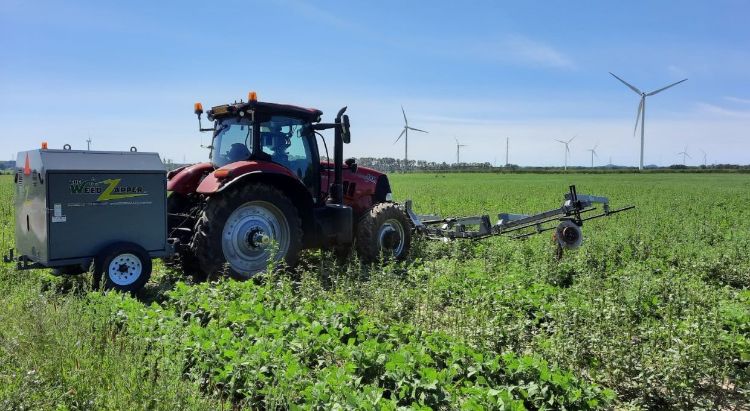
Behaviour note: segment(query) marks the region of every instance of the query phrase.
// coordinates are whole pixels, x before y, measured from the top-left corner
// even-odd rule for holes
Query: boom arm
[[[513,238],[523,238],[558,228],[558,237],[561,241],[561,246],[568,248],[575,248],[580,244],[581,234],[580,229],[584,221],[602,217],[607,217],[617,213],[635,208],[635,206],[628,206],[614,210],[610,210],[608,198],[590,195],[578,194],[575,186],[571,185],[561,207],[531,215],[502,213],[498,215],[498,220],[493,226],[488,215],[452,218],[443,218],[431,215],[416,215],[412,209],[412,203],[409,199],[405,204],[405,210],[409,216],[416,230],[429,238],[449,240],[458,239],[480,239],[492,236],[509,235]],[[583,216],[582,215],[596,210],[594,204],[602,204],[602,210],[599,214]],[[558,221],[557,227],[549,225]]]

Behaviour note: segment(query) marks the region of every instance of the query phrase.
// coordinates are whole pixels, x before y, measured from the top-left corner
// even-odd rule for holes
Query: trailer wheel
[[[364,262],[376,262],[381,255],[386,260],[390,259],[401,260],[405,259],[410,248],[412,231],[409,219],[405,212],[394,203],[380,203],[371,208],[360,220],[357,228],[356,241],[357,253]]]
[[[148,281],[150,277],[152,269],[152,262],[150,257],[146,251],[141,247],[135,244],[127,243],[119,243],[105,249],[99,256],[95,265],[95,282],[98,282],[96,277],[104,277],[104,289],[112,289],[125,292],[135,292],[142,288]]]
[[[302,224],[296,208],[287,196],[275,188],[264,184],[250,184],[235,190],[216,195],[208,199],[205,209],[200,219],[193,243],[195,251],[203,271],[210,275],[214,275],[225,272],[235,279],[245,280],[266,269],[271,258],[277,261],[284,260],[288,266],[295,266],[302,246]]]

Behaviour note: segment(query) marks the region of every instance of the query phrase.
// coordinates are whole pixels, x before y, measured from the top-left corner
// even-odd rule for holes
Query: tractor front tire
[[[283,261],[291,267],[296,264],[302,245],[302,224],[297,210],[290,199],[279,190],[269,185],[256,183],[247,185],[210,197],[197,225],[193,243],[193,249],[198,259],[202,271],[210,277],[225,273],[235,279],[246,280],[267,269],[270,260]]]
[[[395,203],[379,203],[366,212],[358,223],[356,237],[356,247],[359,257],[366,263],[376,262],[381,256],[385,260],[404,260],[408,254],[411,243],[412,229],[409,218],[403,210]]]

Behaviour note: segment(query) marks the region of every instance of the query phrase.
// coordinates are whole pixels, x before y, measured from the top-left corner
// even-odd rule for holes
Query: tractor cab
[[[218,106],[208,111],[208,118],[214,122],[210,159],[214,168],[220,169],[242,161],[248,161],[273,163],[287,170],[300,180],[314,198],[320,198],[319,169],[319,156],[312,122],[320,122],[321,111],[313,109],[308,109],[295,106],[261,102],[250,100],[249,102]]]
[[[213,133],[210,161],[180,168],[167,174],[169,232],[177,238],[180,263],[187,272],[209,275],[225,272],[234,277],[248,278],[265,269],[269,262],[282,260],[292,267],[301,249],[320,248],[344,252],[351,249],[356,239],[358,256],[372,262],[382,255],[403,259],[408,251],[411,233],[407,214],[393,201],[387,176],[375,170],[357,166],[355,159],[343,160],[343,145],[350,142],[349,119],[342,107],[331,124],[321,122],[322,111],[295,106],[258,101],[255,93],[251,92],[247,100],[213,107],[206,114],[213,127],[202,128],[203,106],[199,103],[194,104],[200,131]],[[327,130],[333,131],[333,161],[321,162],[316,137]],[[325,158],[330,158],[326,147]]]

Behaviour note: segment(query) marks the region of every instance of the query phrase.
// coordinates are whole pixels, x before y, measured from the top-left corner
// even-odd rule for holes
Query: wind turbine
[[[595,167],[594,166],[594,157],[595,155],[598,159],[598,154],[596,153],[596,149],[598,146],[598,144],[597,144],[591,149],[590,149],[585,150],[591,152],[591,168]]]
[[[456,163],[459,164],[460,164],[460,149],[461,147],[465,147],[468,145],[463,145],[459,143],[458,139],[454,137],[454,138],[456,142],[456,150],[457,159]]]
[[[667,86],[648,93],[643,92],[614,74],[610,72],[610,74],[628,87],[641,97],[638,109],[634,131],[634,137],[638,128],[638,124],[640,119],[641,127],[640,161],[639,170],[643,170],[644,154],[644,141],[645,109],[646,97],[651,96],[670,88],[687,80],[687,78],[671,84]]]
[[[567,167],[568,155],[570,154],[569,145],[577,136],[577,134],[567,141],[561,140],[555,140],[565,145],[564,160],[564,170],[567,171]]]
[[[405,142],[405,158],[404,156],[405,169],[409,168],[408,167],[408,131],[411,130],[425,133],[429,133],[427,131],[415,128],[409,126],[408,121],[403,106],[401,106],[404,119],[405,123],[402,132],[394,142],[394,144],[398,142],[403,135]]]
[[[677,153],[677,155],[682,155],[683,157],[683,165],[686,165],[686,157],[692,159],[692,158],[687,152],[687,146],[685,146],[684,150],[681,152]]]
[[[704,150],[700,149],[699,150],[703,155],[703,162],[704,168],[707,167],[707,154]]]
[[[506,137],[506,160],[505,165],[506,167],[509,166],[509,137]]]

